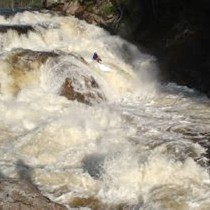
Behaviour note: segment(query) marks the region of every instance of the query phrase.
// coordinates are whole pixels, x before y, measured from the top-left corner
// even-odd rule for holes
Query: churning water
[[[36,12],[23,12],[9,18],[0,17],[1,30],[0,37],[0,176],[13,177],[24,177],[29,179],[46,195],[55,201],[62,203],[70,208],[83,206],[92,209],[110,209],[173,210],[210,210],[210,180],[208,166],[208,149],[210,138],[210,111],[209,100],[204,96],[191,89],[171,84],[163,86],[158,83],[158,74],[155,64],[155,58],[140,52],[136,47],[116,36],[111,36],[101,28],[88,24],[73,17],[61,17],[50,14],[43,14]],[[83,83],[74,83],[87,75],[93,77],[99,86],[100,91],[104,96],[105,100],[89,105],[69,100],[60,94],[60,90],[66,77],[71,78],[75,88],[83,94],[86,90]],[[33,52],[51,52],[56,53],[61,57],[57,58],[51,57],[40,63],[36,56],[27,60],[27,56],[21,58],[22,53],[29,54]],[[99,64],[92,61],[92,54],[96,50],[103,60],[103,64]],[[30,28],[26,33],[20,33],[25,28]],[[31,51],[20,51],[27,48]]]

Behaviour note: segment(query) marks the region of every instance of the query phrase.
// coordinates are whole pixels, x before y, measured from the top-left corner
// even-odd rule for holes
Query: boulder
[[[98,84],[94,78],[92,76],[88,77],[83,76],[79,79],[81,80],[76,80],[75,78],[71,79],[70,78],[66,78],[64,83],[61,89],[61,95],[64,96],[70,100],[75,100],[79,102],[84,103],[89,105],[94,103],[98,103],[104,100],[105,100],[105,98],[102,93],[100,93],[99,85]],[[83,91],[76,88],[75,89],[75,84],[79,84],[82,83],[84,87]]]
[[[68,210],[65,206],[55,203],[51,201],[46,197],[42,195],[40,191],[33,185],[29,182],[22,180],[3,178],[4,179],[0,179],[0,209],[3,210],[10,210],[8,209],[17,210]]]
[[[48,58],[51,58],[59,56],[58,54],[53,52],[35,51],[24,49],[15,49],[5,55],[5,59],[1,59],[0,62],[2,66],[2,72],[4,71],[8,76],[10,79],[10,81],[6,83],[0,79],[0,84],[3,83],[6,87],[1,86],[1,91],[4,93],[3,89],[10,93],[11,95],[15,96],[25,87],[29,85],[39,84],[39,78],[40,80],[41,69],[42,65],[46,62]]]

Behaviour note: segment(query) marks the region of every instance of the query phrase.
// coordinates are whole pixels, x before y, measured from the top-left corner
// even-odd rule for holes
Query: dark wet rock
[[[71,204],[71,207],[75,208],[86,207],[90,207],[92,209],[104,209],[104,207],[105,207],[101,201],[94,197],[90,197],[86,198],[75,197],[74,200],[73,198],[70,204]]]
[[[6,210],[10,209],[15,210],[46,210],[66,210],[67,208],[59,204],[55,203],[51,201],[46,197],[42,195],[40,191],[33,185],[28,182],[14,179],[10,179],[4,178],[6,179],[0,179],[0,209],[2,210]]]
[[[16,31],[19,35],[22,34],[26,34],[30,31],[34,31],[34,28],[30,25],[0,25],[0,33],[6,33],[10,30],[12,30]]]
[[[163,82],[173,81],[181,85],[185,85],[189,87],[194,88],[209,95],[210,87],[209,79],[208,78],[210,66],[210,46],[210,32],[208,28],[210,22],[210,18],[209,14],[210,10],[210,2],[206,0],[197,1],[193,0],[187,1],[177,0],[179,1],[166,0],[152,1],[141,0],[128,3],[126,7],[128,16],[126,28],[131,28],[131,34],[123,34],[125,38],[139,45],[148,53],[150,53],[156,56],[161,74],[160,77]],[[138,6],[134,7],[139,11],[135,15],[130,9],[134,3]],[[133,24],[133,18],[137,24]]]
[[[76,197],[71,200],[70,205],[72,208],[81,209],[87,207],[94,210],[132,210],[137,210],[141,209],[141,203],[135,205],[131,205],[124,203],[116,204],[111,204],[109,205],[104,203],[97,198],[93,197],[81,198],[83,197]]]
[[[14,49],[7,53],[2,54],[1,60],[2,68],[1,70],[5,72],[8,76],[10,78],[9,81],[2,86],[2,84],[0,81],[0,92],[3,94],[9,94],[15,96],[25,87],[33,85],[38,85],[40,81],[41,71],[42,67],[46,62],[49,59],[53,59],[60,56],[59,52],[41,51],[35,51],[27,49],[23,49],[19,48],[21,49]]]
[[[17,70],[19,69],[27,71],[35,69],[35,65],[39,68],[41,64],[45,63],[47,59],[51,57],[55,57],[59,56],[59,54],[54,52],[42,51],[34,51],[27,49],[16,49],[12,51],[11,51],[10,55],[9,53],[6,59],[8,62],[12,67],[12,68]]]
[[[42,65],[46,62],[48,58],[50,58],[58,56],[58,54],[53,52],[43,52],[35,51],[24,49],[15,49],[8,53],[5,57],[4,61],[7,68],[8,73],[11,78],[10,85],[8,82],[8,88],[12,95],[17,95],[22,88],[28,85],[38,84],[40,76],[40,70]]]
[[[41,64],[42,64],[50,57],[54,57],[59,56],[59,54],[54,52],[46,51],[34,51],[27,49],[16,49],[10,52],[12,53],[9,54],[7,59],[9,63],[14,66],[19,66],[22,68],[26,65],[28,64],[28,66],[33,62],[37,62],[37,61]]]
[[[64,96],[70,100],[75,100],[82,103],[89,104],[98,103],[105,100],[105,98],[101,92],[98,84],[95,79],[91,76],[89,77],[81,76],[77,81],[75,78],[71,79],[70,78],[66,78],[64,83],[61,89],[61,95]],[[83,91],[78,89],[79,88],[75,88],[75,84],[79,86],[81,82],[84,86],[84,90]]]

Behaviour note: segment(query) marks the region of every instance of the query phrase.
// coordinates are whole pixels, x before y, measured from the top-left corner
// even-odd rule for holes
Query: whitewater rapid
[[[62,17],[46,13],[30,12],[25,11],[9,18],[0,17],[0,25],[9,26],[30,26],[34,29],[20,35],[16,30],[10,29],[0,33],[0,152],[0,175],[8,177],[29,176],[31,181],[46,195],[50,198],[65,205],[69,208],[78,207],[87,207],[91,209],[114,209],[169,210],[205,210],[210,209],[210,185],[208,151],[210,136],[210,115],[209,98],[191,89],[173,84],[161,85],[158,81],[158,73],[155,57],[140,52],[135,46],[116,36],[112,36],[101,28],[88,24],[73,17]],[[99,86],[101,92],[106,100],[91,105],[69,100],[60,94],[60,89],[66,77],[71,78],[76,89],[84,93],[86,86],[81,82],[83,77],[93,77]],[[33,58],[25,62],[26,56],[20,61],[13,55],[22,49],[30,49],[25,53],[38,52],[53,52],[59,54],[59,58],[52,57],[42,63],[38,62],[33,63]],[[102,57],[103,65],[93,62],[92,55],[95,50]],[[27,62],[32,63],[28,67]]]

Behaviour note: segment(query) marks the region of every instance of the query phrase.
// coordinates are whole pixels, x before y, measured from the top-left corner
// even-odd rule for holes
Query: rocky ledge
[[[6,178],[4,179],[0,178],[0,209],[3,210],[10,210],[8,209],[17,210],[68,210],[65,206],[55,203],[51,201],[46,197],[42,195],[40,191],[33,185],[30,182],[21,180],[11,179]]]

